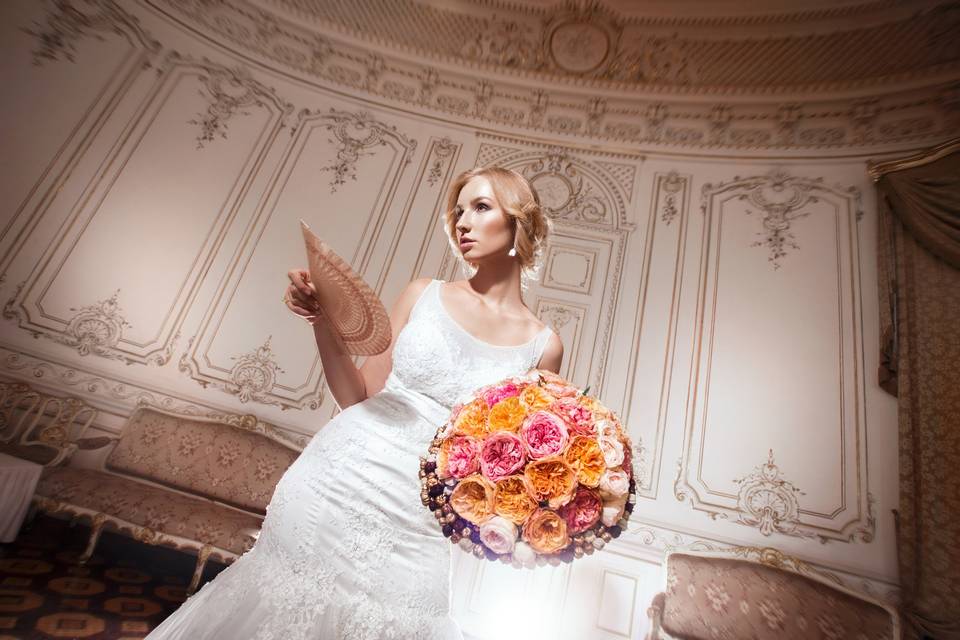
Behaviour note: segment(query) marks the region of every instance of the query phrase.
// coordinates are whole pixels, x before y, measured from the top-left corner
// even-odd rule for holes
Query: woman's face
[[[490,256],[501,255],[506,256],[513,243],[513,232],[510,221],[500,208],[488,179],[483,176],[476,176],[468,181],[459,194],[455,213],[457,238],[457,243],[463,257],[467,262],[478,263]]]

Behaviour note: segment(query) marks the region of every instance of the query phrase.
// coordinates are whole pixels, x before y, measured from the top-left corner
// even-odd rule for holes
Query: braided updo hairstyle
[[[458,175],[450,186],[444,218],[444,226],[454,255],[460,262],[465,276],[469,278],[476,272],[476,265],[465,260],[457,245],[456,218],[455,212],[460,191],[472,178],[481,176],[489,180],[494,195],[504,215],[513,222],[516,255],[521,267],[521,288],[525,290],[529,280],[536,280],[542,266],[545,244],[552,227],[552,222],[542,209],[537,191],[524,176],[513,170],[496,166],[486,166],[467,170]]]

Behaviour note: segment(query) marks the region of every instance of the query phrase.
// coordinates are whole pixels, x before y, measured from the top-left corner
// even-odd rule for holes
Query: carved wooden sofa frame
[[[138,541],[197,554],[197,561],[186,593],[192,594],[198,585],[208,558],[229,564],[252,546],[258,536],[267,505],[280,478],[299,453],[303,443],[251,415],[226,414],[207,417],[177,413],[141,404],[127,420],[120,435],[80,439],[77,444],[83,450],[103,450],[107,453],[97,469],[62,467],[44,469],[33,503],[35,508],[48,514],[90,521],[89,541],[77,561],[82,564],[90,559],[105,527],[127,535]]]
[[[97,410],[77,398],[56,396],[35,389],[29,385],[18,381],[0,380],[0,452],[50,467],[66,464],[77,449],[77,441],[82,438],[98,414]]]
[[[790,640],[811,637],[838,637],[887,638],[899,640],[903,637],[900,617],[895,607],[844,585],[838,576],[817,569],[774,548],[735,547],[724,551],[670,551],[664,559],[665,587],[655,595],[647,612],[651,625],[646,640],[669,640],[673,638],[746,637],[761,639]],[[739,592],[744,580],[750,581],[758,594],[767,594],[764,599],[754,602]],[[788,592],[792,604],[785,607],[776,600],[782,592]],[[788,620],[788,611],[798,606],[811,608]],[[768,588],[770,582],[777,583],[773,589]],[[839,611],[846,619],[840,620]]]

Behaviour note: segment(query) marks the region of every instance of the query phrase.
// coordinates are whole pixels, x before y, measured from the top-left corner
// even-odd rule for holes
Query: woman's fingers
[[[288,275],[291,280],[292,284],[303,297],[308,300],[314,297],[314,290],[309,283],[309,273],[307,270],[299,269],[289,271]]]

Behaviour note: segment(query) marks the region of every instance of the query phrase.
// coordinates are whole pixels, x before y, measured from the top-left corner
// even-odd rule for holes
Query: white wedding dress
[[[435,518],[420,502],[419,459],[456,402],[476,388],[508,376],[522,374],[538,363],[551,330],[546,327],[524,346],[498,346],[479,340],[456,323],[443,307],[439,294],[441,280],[433,280],[420,295],[394,345],[392,370],[382,391],[341,411],[317,433],[279,481],[267,511],[257,543],[190,598],[148,635],[148,640],[237,640],[462,639],[461,631],[450,615],[451,543],[442,534]]]

